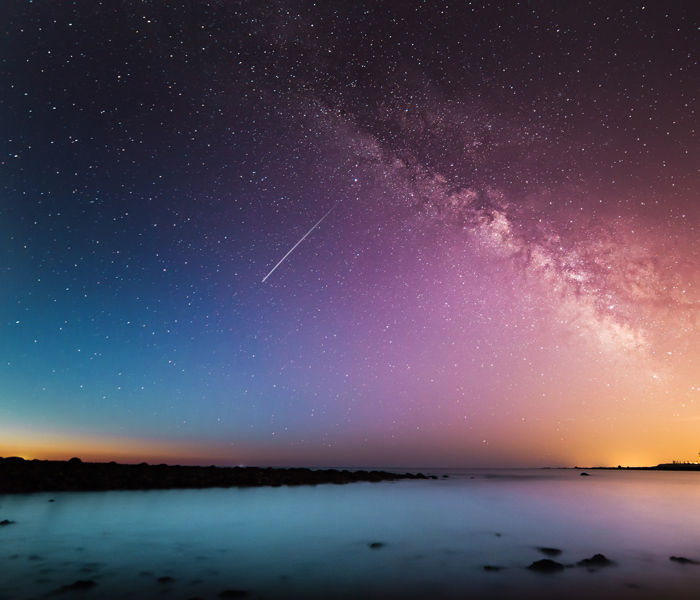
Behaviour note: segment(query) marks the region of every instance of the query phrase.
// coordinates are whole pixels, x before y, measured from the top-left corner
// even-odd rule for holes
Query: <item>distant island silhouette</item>
[[[619,465],[616,467],[574,467],[574,469],[599,470],[633,470],[676,471],[700,471],[700,463],[680,462],[673,462],[671,463],[664,463],[653,466],[639,466],[633,467],[629,466],[623,467]]]
[[[399,474],[380,471],[292,468],[171,466],[164,464],[154,465],[146,464],[92,463],[73,458],[67,461],[28,460],[18,457],[0,458],[0,493],[18,493],[64,491],[150,490],[157,489],[227,487],[254,487],[294,485],[344,484],[364,481],[368,482],[391,481],[406,479],[437,479],[437,477],[421,474]]]

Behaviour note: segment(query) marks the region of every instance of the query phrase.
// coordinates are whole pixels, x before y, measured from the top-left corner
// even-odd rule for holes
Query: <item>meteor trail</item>
[[[319,226],[322,221],[335,209],[342,200],[340,200],[334,204],[328,212],[324,214],[314,226],[292,247],[284,256],[272,269],[262,280],[263,284],[269,277],[280,265],[304,240],[315,228]]]

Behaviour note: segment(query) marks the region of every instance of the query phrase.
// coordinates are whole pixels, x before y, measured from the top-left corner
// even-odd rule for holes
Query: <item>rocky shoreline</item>
[[[0,458],[0,493],[22,493],[60,491],[94,491],[224,487],[249,487],[332,484],[390,481],[409,479],[437,479],[423,474],[399,474],[382,471],[354,471],[330,469],[316,470],[303,468],[218,467],[179,466],[142,464],[96,463],[84,462],[78,458],[62,461],[27,460],[17,457]]]

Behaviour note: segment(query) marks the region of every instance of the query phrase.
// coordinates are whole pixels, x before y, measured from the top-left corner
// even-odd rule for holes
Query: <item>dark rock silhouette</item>
[[[15,521],[11,521],[6,519],[2,521],[0,521],[0,526],[5,526],[10,525],[15,523]]]
[[[88,590],[93,588],[97,585],[95,581],[91,580],[78,580],[71,584],[65,585],[59,588],[51,593],[52,595],[59,594],[69,593],[75,591],[81,591]]]
[[[584,476],[588,477],[591,475],[585,472],[583,472],[579,474],[581,475],[579,476]]]
[[[540,552],[548,556],[557,556],[561,554],[563,552],[559,549],[555,548],[544,547],[540,547],[539,549],[538,547],[539,552]]]
[[[671,555],[670,560],[676,562],[680,564],[696,564],[694,565],[700,564],[700,562],[684,557],[680,557],[672,556]]]
[[[537,561],[533,562],[527,569],[537,572],[544,573],[552,573],[561,571],[565,569],[564,565],[550,559],[544,559]]]
[[[608,559],[602,554],[595,554],[593,557],[582,560],[577,563],[578,566],[581,566],[593,568],[598,567],[611,566],[615,564],[614,562]]]
[[[484,571],[491,572],[497,572],[502,571],[504,567],[492,565],[486,565],[483,567]]]
[[[384,543],[380,542],[374,542],[369,544],[368,543],[369,548],[374,549],[379,549],[384,547],[385,545]]]
[[[140,464],[96,463],[82,462],[78,457],[67,461],[54,461],[26,460],[16,457],[0,458],[0,493],[21,493],[47,491],[86,491],[226,487],[251,487],[295,485],[342,484],[357,482],[375,482],[408,479],[429,479],[425,474],[399,474],[382,471],[314,470],[306,468],[211,467],[177,466]]]

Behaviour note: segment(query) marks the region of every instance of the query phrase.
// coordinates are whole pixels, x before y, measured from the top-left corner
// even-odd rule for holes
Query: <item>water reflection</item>
[[[37,598],[60,591],[59,597],[140,598],[215,598],[247,591],[250,598],[462,598],[468,595],[486,598],[590,598],[695,598],[700,584],[700,565],[671,561],[670,556],[700,559],[699,473],[593,471],[589,478],[571,470],[451,471],[449,479],[312,487],[41,494],[0,497],[0,518],[16,521],[0,529],[0,599]],[[567,568],[553,573],[532,572],[526,567],[542,559],[554,560]],[[616,562],[614,566],[576,564],[599,553]],[[61,589],[80,581],[96,582],[91,589]],[[547,555],[541,548],[561,550]]]

